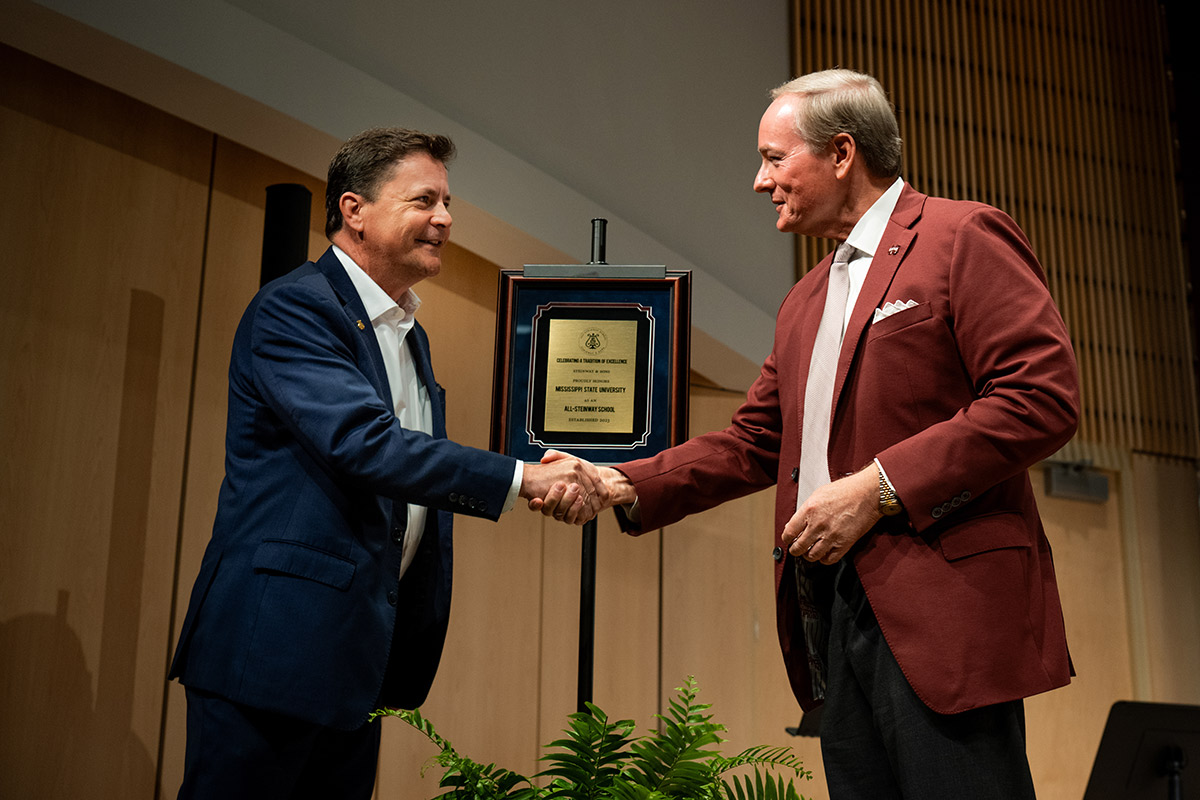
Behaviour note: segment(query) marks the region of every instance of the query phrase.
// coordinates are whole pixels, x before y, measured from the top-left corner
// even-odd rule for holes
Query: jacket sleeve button
[[[783,560],[784,554],[783,548],[777,545],[772,552],[772,556],[775,561],[779,562]]]

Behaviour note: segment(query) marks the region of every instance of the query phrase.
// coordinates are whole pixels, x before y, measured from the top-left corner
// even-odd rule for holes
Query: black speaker
[[[268,186],[265,210],[260,286],[289,272],[308,260],[308,241],[312,194],[304,185],[283,183]]]

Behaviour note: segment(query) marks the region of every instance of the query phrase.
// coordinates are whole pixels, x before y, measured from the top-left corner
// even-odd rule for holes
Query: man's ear
[[[830,144],[833,160],[833,164],[836,174],[839,179],[844,177],[848,174],[856,159],[857,153],[857,144],[852,135],[842,131],[834,136]]]
[[[361,236],[365,223],[363,216],[363,211],[366,204],[365,198],[358,194],[351,192],[346,192],[341,195],[338,203],[343,219],[343,226]]]

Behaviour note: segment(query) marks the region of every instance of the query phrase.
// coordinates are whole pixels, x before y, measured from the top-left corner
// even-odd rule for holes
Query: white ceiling
[[[768,89],[788,78],[787,2],[654,2],[650,0],[608,0],[601,2],[454,0],[420,8],[436,9],[434,18],[417,21],[403,3],[361,0],[344,5],[315,0],[231,0],[232,4],[423,102],[622,216],[681,255],[720,278],[770,314],[775,311],[790,280],[790,246],[783,235],[773,235],[771,204],[751,191],[751,180],[757,167],[756,132]],[[611,230],[610,263],[621,248],[620,229]],[[580,220],[578,236],[585,247],[589,241],[589,220]],[[641,264],[638,253],[625,252],[622,258]]]
[[[789,77],[787,0],[664,2],[621,0],[588,3],[571,0],[453,0],[422,4],[377,0],[35,0],[39,4],[234,90],[341,139],[374,124],[404,124],[451,134],[461,152],[450,173],[455,195],[581,261],[588,260],[591,216],[608,216],[608,263],[660,263],[695,270],[695,324],[746,357],[759,362],[769,349],[773,315],[792,280],[792,238],[775,232],[770,202],[750,189],[757,163],[756,130],[768,89]]]

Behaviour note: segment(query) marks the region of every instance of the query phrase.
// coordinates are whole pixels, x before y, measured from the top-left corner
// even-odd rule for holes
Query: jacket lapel
[[[881,239],[855,303],[841,348],[834,387],[834,414],[835,418],[839,399],[859,346],[873,319],[874,311],[881,303],[916,234],[912,227],[920,217],[927,196],[915,191],[906,183]]]
[[[331,247],[327,249],[317,261],[316,266],[329,283],[338,298],[343,304],[343,310],[360,339],[360,344],[367,355],[368,364],[361,365],[364,373],[376,388],[382,400],[390,407],[392,396],[381,351],[371,322],[368,318],[363,304],[350,278]]]

